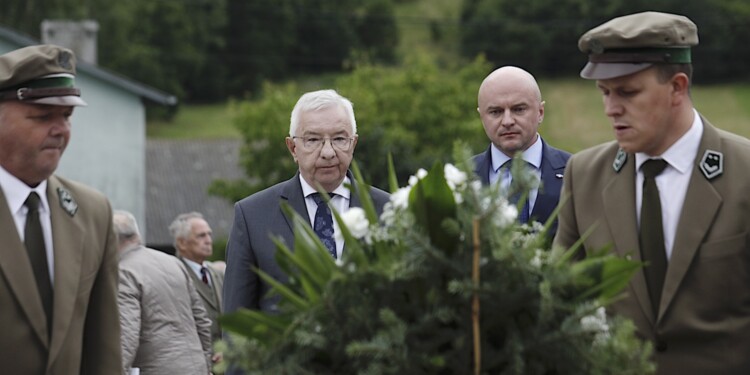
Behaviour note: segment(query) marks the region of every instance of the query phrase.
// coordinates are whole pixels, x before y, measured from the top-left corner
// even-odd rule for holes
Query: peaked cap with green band
[[[589,62],[581,72],[581,77],[589,79],[608,79],[632,74],[645,69],[655,64],[691,64],[691,47],[698,44],[697,26],[685,16],[656,12],[643,12],[615,18],[586,32],[579,40],[578,46],[581,51],[589,55]]]
[[[0,56],[0,100],[16,100],[24,102],[53,105],[74,106],[87,105],[80,97],[80,90],[74,86],[75,68],[76,61],[75,56],[71,50],[56,45],[36,45],[18,49]]]

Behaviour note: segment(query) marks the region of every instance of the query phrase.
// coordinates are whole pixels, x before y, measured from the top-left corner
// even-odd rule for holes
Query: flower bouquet
[[[261,276],[282,296],[278,314],[270,315],[257,311],[243,310],[220,318],[224,329],[233,333],[232,345],[222,347],[229,362],[251,374],[606,374],[648,374],[655,370],[649,359],[651,348],[636,338],[632,322],[605,314],[605,306],[616,298],[640,264],[610,255],[607,251],[575,261],[576,249],[549,248],[546,230],[552,223],[516,224],[517,207],[509,202],[510,193],[496,185],[484,187],[473,176],[469,152],[457,147],[458,166],[437,164],[428,171],[421,170],[411,177],[407,186],[399,189],[391,172],[391,199],[378,218],[366,188],[360,189],[363,206],[335,216],[347,245],[340,262],[334,261],[304,218],[286,210],[294,219],[296,237],[293,250],[278,242],[277,261],[290,277],[284,285],[261,272]],[[355,164],[354,175],[360,185],[365,186]],[[514,168],[514,176],[523,172]]]

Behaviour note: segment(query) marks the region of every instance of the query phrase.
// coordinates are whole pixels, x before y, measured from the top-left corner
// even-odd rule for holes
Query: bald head
[[[498,86],[512,87],[516,90],[523,91],[528,90],[540,103],[542,99],[540,90],[534,76],[522,69],[514,66],[505,66],[495,70],[484,79],[480,87],[478,97],[478,101],[481,105],[482,93],[492,89]]]
[[[487,136],[498,149],[510,157],[527,149],[537,141],[537,130],[544,117],[544,103],[541,97],[541,93],[535,78],[528,72],[518,67],[506,66],[497,69],[486,77],[479,88],[478,99],[478,110]]]

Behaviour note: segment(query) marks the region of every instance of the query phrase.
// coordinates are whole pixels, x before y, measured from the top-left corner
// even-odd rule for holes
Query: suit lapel
[[[489,174],[491,163],[491,145],[484,153],[479,155],[475,161],[475,174],[479,177],[482,184],[486,186],[489,185]]]
[[[183,257],[177,256],[181,260],[186,271],[190,276],[197,291],[204,301],[208,301],[212,308],[217,309],[216,302],[217,304],[216,297],[212,293],[212,289],[207,285],[198,277],[190,266]],[[213,280],[215,280],[214,274],[211,274]],[[208,267],[210,274],[210,268]]]
[[[531,213],[531,217],[545,218],[549,217],[558,204],[559,198],[559,193],[562,187],[562,178],[557,177],[558,173],[561,177],[566,163],[559,153],[553,152],[543,140],[543,147],[541,173],[541,185],[538,191],[537,198]]]
[[[217,304],[219,304],[214,308],[221,313],[223,313],[222,304],[223,306],[222,300],[223,278],[219,276],[218,272],[217,272],[210,266],[207,267],[210,276],[211,274],[212,286],[213,290]]]
[[[0,267],[10,290],[14,293],[21,309],[27,316],[34,331],[46,348],[49,344],[48,339],[46,318],[40,299],[34,296],[38,296],[32,269],[24,245],[19,236],[16,225],[9,208],[3,192],[0,188],[0,236],[3,240],[0,246]],[[13,322],[9,324],[18,324]]]
[[[298,214],[309,221],[309,217],[300,181],[301,176],[300,176],[299,171],[293,178],[285,182],[281,189],[280,199],[287,202]],[[293,232],[293,224],[292,219],[281,213],[288,226],[291,234]],[[293,234],[292,237],[288,239],[293,241]]]
[[[614,246],[619,256],[627,257],[640,262],[639,233],[637,223],[635,196],[635,158],[633,154],[628,154],[628,160],[621,170],[613,176],[610,182],[604,189],[602,197],[608,230],[614,240]],[[629,286],[644,313],[653,324],[655,320],[652,310],[648,290],[643,272],[639,270],[632,278]]]
[[[659,317],[663,315],[674,297],[703,239],[709,230],[722,203],[722,198],[712,185],[699,171],[700,159],[707,149],[722,151],[718,132],[703,118],[704,129],[696,160],[694,164],[675,236],[672,254],[670,258],[661,299]]]
[[[63,339],[68,331],[70,322],[74,319],[73,314],[80,284],[83,247],[84,230],[81,225],[76,219],[75,215],[71,216],[61,207],[58,189],[62,187],[57,177],[53,176],[48,179],[47,196],[50,207],[54,252],[54,308],[52,341],[50,347],[50,362],[52,362],[64,343]],[[81,200],[81,197],[72,196],[76,200]],[[91,271],[86,269],[84,273]]]

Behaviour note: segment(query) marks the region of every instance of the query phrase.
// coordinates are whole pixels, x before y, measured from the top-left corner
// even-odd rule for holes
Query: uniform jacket
[[[120,255],[120,266],[118,299],[122,329],[122,350],[124,369],[139,367],[141,375],[177,374],[182,375],[207,375],[210,369],[211,359],[210,320],[187,271],[176,257],[151,249],[140,246],[123,251]]]
[[[116,295],[117,291],[117,259],[110,204],[102,194],[80,184],[52,175],[48,180],[46,195],[49,203],[54,248],[53,315],[51,337],[47,337],[48,327],[24,244],[19,236],[4,194],[0,188],[0,333],[0,372],[10,374],[115,374],[121,371],[120,338]]]
[[[562,177],[564,173],[566,164],[571,154],[565,151],[552,147],[542,140],[543,147],[542,152],[541,177],[541,185],[534,206],[530,215],[530,219],[544,223],[547,221],[557,206],[559,201],[562,184]],[[489,174],[492,166],[491,151],[491,145],[486,151],[473,157],[475,168],[475,173],[480,179],[483,185],[489,185]],[[550,228],[548,234],[550,239],[554,237],[557,226],[557,221]]]
[[[282,212],[280,202],[286,202],[302,217],[309,218],[300,182],[300,176],[298,172],[294,177],[248,197],[236,203],[234,221],[227,246],[227,266],[224,285],[224,306],[227,313],[241,308],[258,309],[269,312],[274,311],[278,298],[263,298],[272,287],[261,280],[251,267],[256,267],[271,275],[278,280],[285,281],[286,277],[275,261],[276,246],[270,237],[279,235],[289,248],[293,248],[294,238],[292,220]],[[389,194],[379,189],[372,187],[370,192],[377,210],[379,214],[389,198]],[[356,182],[352,181],[355,191],[351,192],[350,207],[362,207],[356,191]]]
[[[663,288],[658,316],[653,314],[643,271],[637,272],[630,281],[624,298],[612,306],[612,310],[633,320],[641,337],[653,341],[659,374],[750,374],[750,245],[748,238],[750,231],[750,141],[715,128],[703,118],[704,130],[679,221]],[[563,196],[564,202],[560,212],[556,244],[569,247],[587,231],[593,229],[590,235],[583,240],[584,251],[590,252],[610,246],[618,255],[640,261],[635,198],[635,158],[631,153],[618,173],[612,165],[619,146],[613,141],[576,154],[569,161],[564,181]],[[722,154],[723,172],[716,174],[719,169],[715,159],[704,162],[707,150],[711,155]],[[707,178],[701,167],[708,171],[714,178]]]
[[[208,316],[212,323],[211,328],[212,343],[221,339],[221,330],[217,318],[223,313],[222,304],[223,299],[222,295],[224,276],[224,272],[213,267],[212,262],[206,262],[206,266],[211,280],[211,285],[206,285],[196,274],[185,261],[183,257],[179,257],[191,278],[207,312]]]

